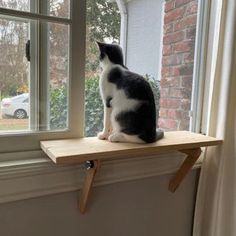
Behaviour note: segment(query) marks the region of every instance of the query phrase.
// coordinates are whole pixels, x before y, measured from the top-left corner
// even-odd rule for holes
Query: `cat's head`
[[[99,42],[97,42],[100,52],[99,60],[100,60],[102,66],[106,66],[106,64],[111,63],[116,64],[120,64],[118,65],[124,66],[122,49],[121,48],[119,45],[113,44],[107,44]]]

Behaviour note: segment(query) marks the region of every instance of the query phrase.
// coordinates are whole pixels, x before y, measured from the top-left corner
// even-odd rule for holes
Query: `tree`
[[[0,49],[1,53],[0,62],[0,90],[2,96],[11,96],[16,95],[18,88],[24,86],[28,84],[28,64],[25,58],[25,44],[28,38],[28,24],[24,22],[10,20],[0,19]],[[11,0],[8,1],[4,0],[0,0],[0,5],[1,7],[17,9],[22,10],[27,10],[27,1],[23,0],[17,0],[19,1]]]
[[[49,41],[49,49],[50,77],[51,86],[55,88],[61,87],[65,83],[68,78],[68,73],[69,51],[69,26],[55,23],[51,23],[48,25]],[[66,17],[69,13],[69,1],[67,0],[62,1],[58,0],[50,0],[50,14],[54,16]]]
[[[98,49],[95,41],[103,41],[110,40],[108,41],[119,43],[120,27],[120,15],[118,7],[116,2],[110,2],[106,0],[87,0],[87,22],[86,55],[86,77],[88,78],[96,73],[97,68],[99,63],[98,56]]]
[[[116,2],[110,2],[106,0],[88,0],[87,3],[87,21],[90,32],[90,34],[91,38],[102,41],[107,38],[113,40],[117,42],[119,41],[120,25],[120,15]]]
[[[16,95],[16,91],[18,87],[28,84],[28,64],[25,58],[25,42],[27,42],[27,37],[28,25],[22,22],[10,21],[1,19],[0,22],[1,27],[0,28],[0,49],[1,53],[0,62],[0,88],[3,96]]]

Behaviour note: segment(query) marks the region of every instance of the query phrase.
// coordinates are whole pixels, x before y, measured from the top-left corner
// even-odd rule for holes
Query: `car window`
[[[28,94],[20,94],[22,95],[18,95],[16,96],[11,98],[12,101],[17,102],[24,102],[27,98],[28,100]]]
[[[24,100],[23,103],[28,103],[29,102],[29,98],[28,98]]]
[[[18,101],[24,98],[24,95],[19,95],[14,97],[13,96],[12,101]]]

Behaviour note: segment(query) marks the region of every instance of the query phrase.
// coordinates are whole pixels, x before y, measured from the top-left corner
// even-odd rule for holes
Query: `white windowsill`
[[[3,158],[0,164],[0,203],[15,201],[52,194],[78,190],[81,189],[83,183],[85,170],[83,165],[63,166],[58,167],[50,161],[42,151],[32,151],[34,152],[20,153],[14,160],[9,161],[15,154],[9,154]],[[133,159],[114,160],[104,162],[101,170],[96,177],[95,186],[99,186],[119,182],[134,180],[149,177],[174,173],[178,168],[184,158],[184,155],[177,152],[173,153],[159,154],[157,158],[153,156],[148,156],[136,159],[135,164]],[[196,168],[200,167],[200,162],[193,167]]]

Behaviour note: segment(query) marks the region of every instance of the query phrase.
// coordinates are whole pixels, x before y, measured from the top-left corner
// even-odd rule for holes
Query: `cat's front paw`
[[[109,133],[105,132],[99,132],[97,136],[99,138],[97,139],[103,140],[108,139]]]

